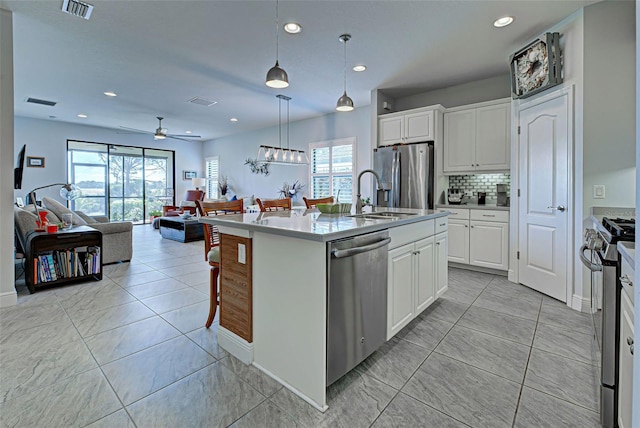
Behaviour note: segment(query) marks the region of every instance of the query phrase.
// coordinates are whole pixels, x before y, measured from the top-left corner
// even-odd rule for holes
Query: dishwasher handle
[[[346,249],[336,249],[332,250],[332,255],[336,258],[341,258],[348,257],[370,251],[374,250],[390,243],[392,239],[388,237],[383,239],[372,244],[367,245],[363,246]]]

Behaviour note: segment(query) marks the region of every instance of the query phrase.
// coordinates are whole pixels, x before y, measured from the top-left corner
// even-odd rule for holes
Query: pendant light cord
[[[287,100],[287,150],[289,150],[289,122],[290,124],[289,117],[289,101],[291,100]]]
[[[276,62],[278,62],[279,58],[279,30],[279,4],[278,0],[276,0]]]
[[[346,49],[347,42],[347,38],[343,39],[344,47],[344,65],[343,69],[344,75],[344,91],[346,94],[346,69],[347,51],[347,47]]]
[[[280,97],[279,99],[279,141],[278,139],[280,149],[282,149],[282,144],[281,137],[282,132],[281,131],[281,103],[282,99]]]

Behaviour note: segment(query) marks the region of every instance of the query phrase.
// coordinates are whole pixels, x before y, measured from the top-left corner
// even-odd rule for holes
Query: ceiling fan
[[[131,128],[120,126],[120,128],[138,133],[151,134],[154,136],[154,140],[162,140],[166,138],[169,138],[186,141],[193,141],[186,138],[202,138],[198,135],[186,134],[187,135],[169,134],[167,132],[167,128],[163,128],[162,123],[163,117],[157,117],[159,124],[158,128],[154,131],[148,131]]]

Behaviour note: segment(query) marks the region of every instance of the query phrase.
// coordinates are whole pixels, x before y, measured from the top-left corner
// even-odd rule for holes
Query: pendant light
[[[344,92],[337,102],[336,106],[336,110],[342,112],[346,112],[354,110],[354,104],[352,99],[347,95],[346,88],[346,64],[347,52],[346,45],[352,36],[348,34],[342,34],[339,38],[340,41],[344,43]]]
[[[309,165],[309,160],[306,151],[289,148],[289,105],[290,97],[283,95],[277,95],[279,108],[279,142],[277,146],[260,145],[257,156],[257,161],[266,163],[286,165]],[[282,111],[281,104],[284,99],[287,103],[286,148],[282,144]]]
[[[276,0],[276,62],[274,66],[268,72],[266,78],[266,84],[268,87],[281,89],[289,86],[288,76],[285,70],[279,66],[279,23],[278,0]]]

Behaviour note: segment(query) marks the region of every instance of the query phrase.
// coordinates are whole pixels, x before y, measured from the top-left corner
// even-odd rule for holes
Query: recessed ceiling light
[[[86,118],[89,117],[85,114],[77,114],[77,117],[80,118]]]
[[[514,20],[514,18],[510,16],[506,16],[496,19],[493,24],[493,26],[498,28],[507,26],[511,24]]]
[[[115,92],[111,91],[107,91],[103,93],[106,96],[111,97],[115,97],[118,95]]]
[[[366,70],[368,68],[364,65],[357,65],[353,67],[353,71],[360,72],[362,72]]]
[[[192,131],[188,130],[184,132],[187,134],[192,134]]]
[[[285,23],[283,27],[286,32],[290,34],[295,34],[299,33],[303,30],[302,29],[301,25],[294,22],[289,22],[291,23]]]
[[[229,121],[234,122],[238,122],[238,118],[233,117],[229,119],[231,120]]]

